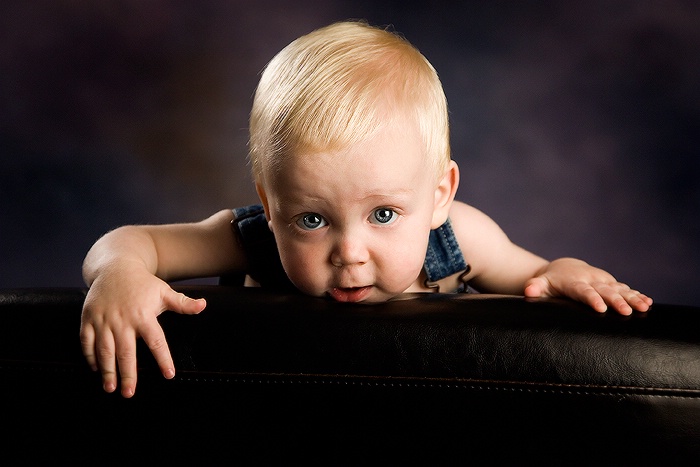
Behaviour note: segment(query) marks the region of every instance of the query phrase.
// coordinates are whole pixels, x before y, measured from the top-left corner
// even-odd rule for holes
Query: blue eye
[[[296,222],[297,225],[304,230],[315,230],[325,226],[327,223],[323,217],[318,214],[314,213],[308,213],[299,218]]]
[[[371,217],[370,222],[378,224],[385,225],[393,223],[398,217],[395,211],[389,208],[382,207],[374,210]]]

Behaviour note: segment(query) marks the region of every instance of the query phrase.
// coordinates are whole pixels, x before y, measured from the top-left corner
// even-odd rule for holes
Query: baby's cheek
[[[425,252],[427,244],[424,249],[422,244],[418,244],[410,248],[405,248],[395,252],[390,257],[386,258],[382,274],[385,282],[391,285],[387,286],[398,293],[401,293],[411,286],[418,278],[422,270],[425,259]]]
[[[291,282],[301,291],[306,294],[316,296],[321,295],[325,292],[321,286],[323,283],[323,265],[316,261],[313,254],[293,254],[289,253],[285,255],[281,253],[282,264]]]

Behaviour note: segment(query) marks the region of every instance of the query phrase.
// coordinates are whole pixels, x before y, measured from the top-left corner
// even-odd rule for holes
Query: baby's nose
[[[353,265],[360,265],[366,263],[369,259],[369,253],[365,243],[361,237],[357,234],[348,233],[340,235],[334,246],[331,256],[331,262],[334,266],[339,267]]]

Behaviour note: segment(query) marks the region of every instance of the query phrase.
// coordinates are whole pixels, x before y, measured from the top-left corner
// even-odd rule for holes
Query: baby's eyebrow
[[[391,190],[383,189],[375,191],[370,191],[362,195],[366,198],[375,197],[400,197],[414,194],[416,189],[410,188],[397,188]]]
[[[360,202],[372,202],[379,206],[387,204],[391,204],[400,203],[409,197],[415,194],[416,190],[411,187],[402,187],[389,189],[382,188],[358,192],[348,198],[347,201]],[[313,211],[328,201],[322,196],[317,196],[310,194],[298,195],[300,194],[291,194],[280,203],[280,209],[284,206],[285,210],[298,211]]]

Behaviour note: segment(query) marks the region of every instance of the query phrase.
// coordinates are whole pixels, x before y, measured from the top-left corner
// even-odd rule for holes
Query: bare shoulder
[[[162,277],[179,278],[206,277],[220,275],[225,272],[244,269],[246,265],[245,257],[236,239],[231,223],[234,214],[231,210],[223,209],[202,220],[196,222],[151,226],[151,233],[157,246],[159,259],[159,269]]]
[[[544,259],[512,243],[507,235],[495,221],[478,209],[461,202],[454,202],[450,212],[450,217],[457,240],[467,262],[472,268],[466,280],[472,280],[478,289],[500,293],[512,293],[521,294],[526,281],[535,275],[537,271],[548,263]]]
[[[470,277],[479,276],[492,267],[493,262],[497,260],[499,256],[512,248],[512,244],[507,236],[497,223],[490,217],[479,209],[460,201],[454,201],[450,211],[450,218],[456,238],[466,260],[471,266]]]
[[[209,217],[193,225],[195,230],[199,232],[195,237],[206,244],[205,250],[211,250],[211,255],[216,256],[221,255],[229,259],[223,263],[229,264],[232,262],[237,264],[241,254],[238,243],[235,238],[234,230],[232,224],[234,217],[233,211],[229,209],[223,209],[213,214]]]
[[[483,238],[487,238],[492,235],[505,236],[505,234],[499,226],[490,217],[480,210],[463,202],[455,200],[451,207],[449,215],[453,228],[458,239],[470,240],[470,244]]]
[[[200,226],[204,228],[209,228],[218,229],[222,228],[229,229],[231,222],[234,217],[232,209],[222,209],[209,217],[199,222]]]

